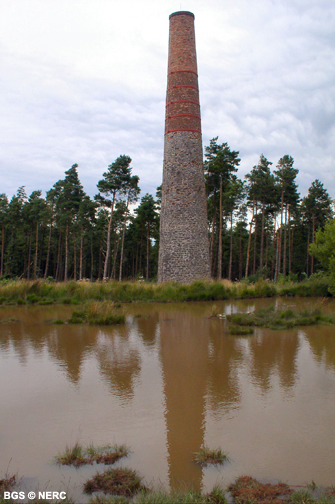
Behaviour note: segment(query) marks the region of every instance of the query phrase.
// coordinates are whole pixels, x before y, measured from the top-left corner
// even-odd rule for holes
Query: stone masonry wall
[[[178,12],[170,15],[170,28],[168,74],[166,101],[166,111],[162,199],[160,225],[160,242],[158,276],[158,282],[173,280],[183,283],[210,276],[209,263],[209,249],[207,225],[207,206],[204,181],[201,124],[194,28],[194,14],[187,12]]]

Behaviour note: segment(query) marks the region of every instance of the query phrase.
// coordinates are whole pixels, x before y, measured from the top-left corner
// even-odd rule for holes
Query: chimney
[[[194,24],[194,13],[181,11],[170,14],[168,72],[167,84],[164,153],[159,255],[158,282],[173,281],[188,283],[200,278],[210,278],[207,210],[203,165],[202,139]]]

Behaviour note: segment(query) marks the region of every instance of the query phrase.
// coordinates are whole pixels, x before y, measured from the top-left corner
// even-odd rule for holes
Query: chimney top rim
[[[169,19],[170,19],[174,16],[181,15],[188,15],[193,17],[194,18],[195,18],[194,14],[192,12],[188,11],[179,11],[175,12],[169,15]]]

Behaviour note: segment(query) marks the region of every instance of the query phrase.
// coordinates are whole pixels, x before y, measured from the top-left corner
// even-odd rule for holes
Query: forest
[[[65,172],[64,178],[56,182],[43,198],[41,190],[35,190],[28,196],[23,185],[10,200],[6,194],[0,194],[1,257],[0,262],[0,278],[5,279],[53,279],[58,281],[77,280],[136,279],[157,280],[161,186],[157,188],[156,195],[146,194],[140,198],[140,180],[131,167],[132,159],[126,155],[120,155],[107,169],[97,183],[97,193],[93,199],[86,194],[79,178],[77,163]],[[275,281],[286,277],[293,281],[303,280],[324,270],[329,264],[329,255],[325,260],[316,242],[322,242],[324,235],[333,218],[333,202],[322,182],[318,180],[313,181],[305,197],[300,196],[296,182],[298,171],[291,156],[285,155],[274,165],[262,154],[258,162],[242,180],[238,176],[239,152],[231,149],[227,143],[220,144],[216,136],[204,150],[204,167],[206,190],[208,201],[208,227],[212,278],[220,279],[256,281],[260,277]]]

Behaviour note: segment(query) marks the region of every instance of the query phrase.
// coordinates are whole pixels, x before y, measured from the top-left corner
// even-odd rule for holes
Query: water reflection
[[[50,357],[60,365],[65,372],[68,380],[74,384],[78,384],[81,378],[81,372],[84,361],[91,354],[96,343],[96,331],[86,326],[64,326],[56,327],[45,328],[45,341]]]
[[[209,326],[209,340],[210,340],[207,376],[208,383],[207,396],[208,405],[213,415],[218,418],[222,415],[227,413],[232,409],[238,408],[240,402],[241,394],[237,377],[237,368],[241,365],[243,358],[243,351],[240,344],[239,338],[228,336],[224,332],[224,325],[223,321],[217,320],[211,320]]]
[[[157,333],[159,322],[159,313],[155,310],[151,310],[150,315],[146,314],[143,316],[140,315],[134,318],[133,321],[134,326],[136,327],[137,333],[142,339],[142,340],[146,346],[151,347],[155,346],[156,342]]]
[[[141,367],[141,359],[138,351],[132,344],[129,337],[129,327],[121,327],[113,331],[99,331],[97,340],[96,351],[96,355],[103,380],[107,383],[112,394],[121,399],[123,403],[130,401],[134,395],[134,385],[136,378],[139,374]]]
[[[314,356],[318,363],[324,363],[326,367],[335,370],[335,331],[334,326],[329,326],[327,327],[309,327],[306,332],[306,336]]]
[[[298,330],[290,331],[285,331],[285,338],[281,338],[281,331],[257,330],[257,336],[248,340],[248,348],[251,360],[251,373],[253,381],[261,389],[263,393],[268,392],[271,387],[271,379],[274,374],[278,375],[281,387],[287,390],[287,391],[295,385],[297,369],[296,364],[297,352],[299,347]]]
[[[211,303],[188,303],[163,305],[130,305],[127,309],[127,325],[114,327],[52,326],[47,321],[53,318],[66,318],[71,313],[72,307],[33,308],[24,307],[2,308],[2,316],[18,318],[20,322],[1,324],[0,341],[0,358],[19,361],[18,367],[37,373],[34,379],[44,385],[43,400],[53,401],[53,393],[59,402],[50,413],[50,418],[57,418],[60,433],[66,428],[75,432],[84,421],[104,437],[110,421],[118,440],[126,440],[136,431],[133,438],[139,458],[138,470],[150,480],[155,471],[152,462],[154,458],[167,460],[167,475],[158,475],[163,481],[166,477],[171,487],[190,485],[199,489],[209,473],[192,463],[192,456],[209,438],[218,446],[224,438],[235,461],[221,471],[233,478],[242,473],[256,474],[258,468],[262,477],[280,478],[289,481],[293,473],[297,479],[290,483],[299,484],[316,477],[315,466],[305,453],[313,451],[323,474],[331,472],[328,452],[335,448],[327,421],[335,411],[328,398],[335,389],[335,350],[334,327],[310,327],[298,330],[276,331],[258,329],[252,337],[234,337],[228,335],[223,320],[209,319]],[[30,429],[38,438],[43,420],[37,407],[36,414],[30,409],[28,423],[16,416],[17,430],[29,437]],[[257,307],[273,304],[273,300],[216,303],[223,312],[250,311]],[[147,467],[141,456],[148,448],[148,438],[166,440],[166,445],[151,457]],[[22,386],[29,378],[27,370],[27,378],[23,373],[11,382],[16,401],[30,389]],[[11,396],[3,391],[5,418],[11,418],[17,405],[11,403]],[[310,414],[314,404],[317,411],[324,410],[324,419]],[[52,445],[43,464],[47,465],[56,448]],[[70,399],[77,405],[67,418]],[[152,418],[146,408],[148,403],[154,411]],[[156,407],[156,403],[164,404],[164,409]],[[313,424],[308,425],[308,418],[313,418]],[[67,443],[68,439],[61,440],[61,445]],[[6,453],[7,462],[12,453]],[[300,425],[298,432],[291,430]],[[308,447],[303,443],[308,438]]]
[[[187,312],[183,313],[177,312],[172,315],[163,309],[160,313],[160,322],[161,358],[164,381],[164,391],[166,408],[167,440],[169,471],[169,480],[172,487],[187,485],[191,485],[198,489],[201,487],[202,473],[201,469],[192,463],[192,454],[199,450],[204,441],[204,423],[207,365],[208,359],[209,327],[209,321],[203,318],[194,317],[192,313]]]

